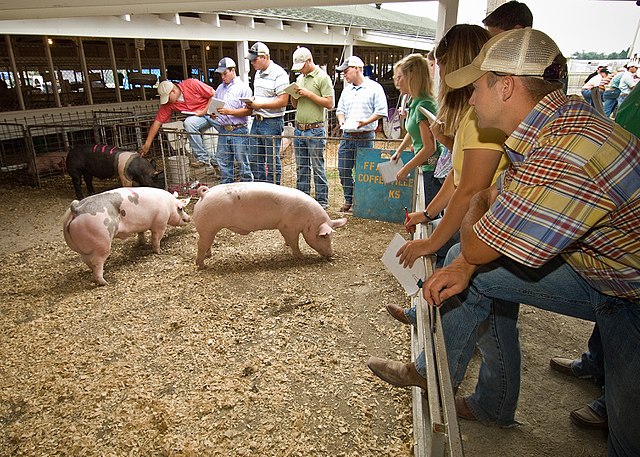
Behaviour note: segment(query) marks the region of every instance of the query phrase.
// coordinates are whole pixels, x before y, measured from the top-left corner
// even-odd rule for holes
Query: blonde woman
[[[411,96],[411,100],[405,125],[407,133],[391,159],[397,161],[404,150],[411,144],[416,155],[397,172],[397,180],[404,180],[412,170],[418,167],[422,168],[425,194],[425,204],[428,204],[437,193],[441,185],[440,181],[433,177],[435,167],[442,147],[436,142],[430,128],[430,124],[426,116],[420,111],[420,107],[424,108],[435,115],[437,114],[437,105],[433,93],[433,84],[428,60],[420,54],[411,54],[398,61],[394,66],[394,81],[401,94],[407,94]]]
[[[445,75],[471,62],[486,41],[490,38],[490,34],[483,28],[475,25],[460,24],[451,28],[436,47],[435,54],[440,74],[439,107],[438,117],[440,122],[433,123],[431,130],[435,138],[452,152],[452,169],[447,176],[439,192],[430,202],[424,212],[411,213],[406,223],[408,228],[416,224],[431,221],[446,208],[444,215],[438,222],[431,236],[425,239],[410,241],[399,250],[398,254],[403,265],[411,265],[421,256],[437,253],[442,248],[457,234],[463,217],[468,210],[471,197],[476,193],[490,186],[510,163],[503,149],[505,134],[495,129],[479,129],[475,112],[468,103],[474,88],[470,86],[459,89],[452,89],[445,84],[444,79]]]
[[[412,265],[418,257],[435,253],[441,249],[445,252],[452,240],[455,240],[463,217],[468,210],[471,197],[480,191],[490,187],[502,171],[508,167],[509,162],[502,145],[506,138],[504,133],[496,129],[479,129],[476,115],[469,103],[473,90],[472,85],[455,90],[445,85],[445,75],[471,63],[490,36],[486,30],[476,25],[460,24],[451,28],[438,44],[435,53],[440,74],[439,107],[438,122],[432,124],[431,131],[437,140],[452,151],[453,168],[447,176],[440,190],[424,212],[411,213],[405,225],[409,228],[419,223],[431,221],[435,215],[446,209],[429,239],[408,241],[397,253],[403,265]],[[424,353],[416,358],[416,363],[404,363],[373,357],[369,358],[368,367],[380,378],[396,386],[403,387],[413,385],[426,388],[426,370]],[[447,341],[449,365],[455,388],[461,383],[467,367],[458,359],[455,349],[455,342]],[[394,318],[405,324],[416,324],[415,308],[406,309],[390,303],[386,308]],[[443,322],[445,338],[454,332],[450,330],[455,323],[445,321],[446,313]]]

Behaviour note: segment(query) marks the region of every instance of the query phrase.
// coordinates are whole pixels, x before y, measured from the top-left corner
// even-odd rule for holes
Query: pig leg
[[[138,233],[138,244],[140,245],[144,245],[146,242],[145,236],[145,232],[142,232]]]
[[[105,252],[103,251],[95,251],[90,254],[81,254],[82,259],[89,267],[93,273],[93,279],[98,285],[103,286],[107,284],[103,277],[104,269],[104,264],[110,253],[110,249]]]
[[[160,254],[160,242],[164,234],[164,228],[160,229],[152,229],[151,232],[152,248],[154,253],[159,254]],[[144,232],[142,235],[144,236]]]
[[[89,196],[95,194],[95,191],[93,185],[93,176],[89,174],[84,174],[84,178],[87,188]]]
[[[198,269],[205,269],[204,260],[206,258],[211,257],[211,247],[218,231],[216,230],[215,232],[207,233],[199,233],[198,250],[196,262]]]
[[[286,243],[291,249],[294,257],[299,258],[304,257],[299,248],[299,236],[300,232],[296,230],[292,230],[278,229],[284,238]]]
[[[73,175],[72,178],[73,186],[76,194],[76,198],[79,200],[83,200],[82,189],[82,180],[80,175]]]

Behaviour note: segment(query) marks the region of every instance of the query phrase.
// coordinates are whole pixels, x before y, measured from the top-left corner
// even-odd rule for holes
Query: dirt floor
[[[207,270],[197,271],[194,265],[197,235],[192,225],[167,230],[160,255],[153,254],[149,246],[137,246],[136,239],[116,240],[105,270],[106,287],[95,287],[88,269],[63,241],[60,218],[74,195],[69,183],[59,188],[1,188],[0,219],[0,456],[82,455],[245,456],[412,456],[411,390],[392,388],[371,375],[365,363],[370,354],[405,361],[409,356],[409,329],[396,323],[384,310],[385,303],[409,303],[379,259],[399,225],[349,217],[349,223],[338,231],[331,262],[323,259],[301,241],[304,259],[294,260],[277,231],[263,231],[243,237],[224,230],[217,238]],[[599,392],[590,382],[571,379],[550,371],[547,360],[554,355],[578,356],[585,346],[592,324],[523,306],[521,317],[523,352],[523,382],[518,417],[525,425],[508,430],[460,421],[466,456],[605,456],[606,435],[577,428],[569,422],[569,411],[585,404]],[[460,391],[465,394],[473,389],[477,359]]]

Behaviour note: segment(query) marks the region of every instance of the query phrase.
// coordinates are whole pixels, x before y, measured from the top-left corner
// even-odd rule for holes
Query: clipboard
[[[401,247],[407,242],[399,233],[396,233],[390,243],[382,257],[382,261],[389,271],[393,274],[405,291],[407,295],[411,297],[417,294],[420,290],[426,276],[426,271],[424,263],[421,259],[417,259],[411,268],[404,268],[396,254]]]

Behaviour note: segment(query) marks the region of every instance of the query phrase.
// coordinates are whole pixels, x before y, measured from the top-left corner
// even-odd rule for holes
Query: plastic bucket
[[[166,176],[168,187],[184,184],[188,182],[189,160],[187,156],[171,156],[166,159],[167,163],[165,169]]]

